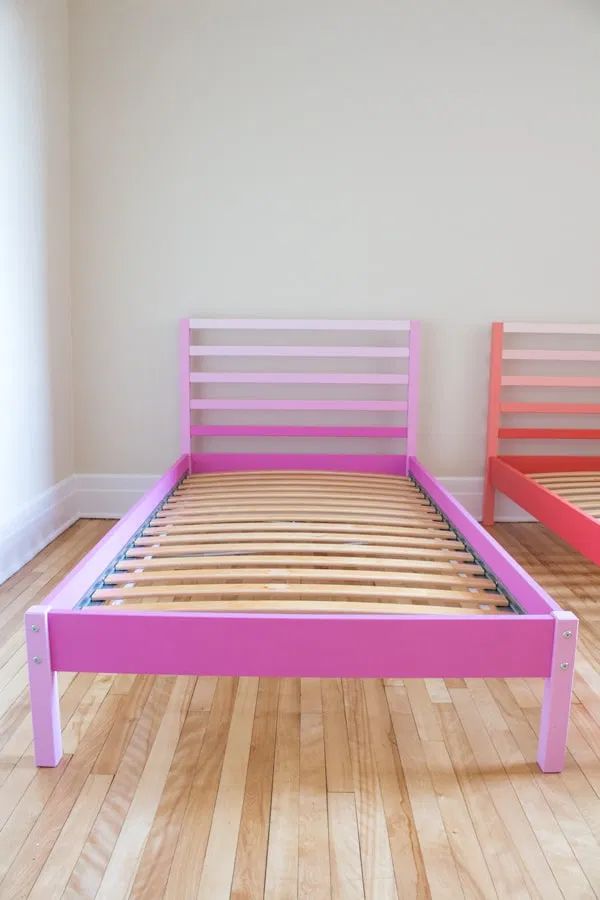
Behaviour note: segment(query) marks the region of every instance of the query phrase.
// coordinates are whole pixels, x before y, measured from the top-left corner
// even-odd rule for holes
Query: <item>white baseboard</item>
[[[119,518],[158,480],[158,475],[119,475],[85,474],[71,476],[47,491],[25,508],[20,515],[0,531],[0,584],[27,562],[57,536],[79,518]],[[482,477],[444,477],[439,480],[466,508],[476,518],[480,518],[482,501],[483,481]],[[513,522],[534,521],[529,515],[505,497],[498,495],[497,521]]]
[[[77,501],[76,478],[71,476],[58,483],[41,494],[0,530],[0,584],[38,553],[51,541],[80,517]]]
[[[481,519],[483,494],[483,477],[440,477],[439,481],[478,521]],[[523,510],[504,495],[497,494],[495,517],[497,522],[528,522],[536,520],[530,514]]]
[[[78,508],[80,517],[85,518],[118,518],[126,513],[137,500],[159,479],[160,475],[136,475],[85,474],[75,476]]]

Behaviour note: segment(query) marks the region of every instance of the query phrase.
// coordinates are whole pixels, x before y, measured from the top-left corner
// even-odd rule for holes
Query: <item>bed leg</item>
[[[541,717],[537,759],[542,772],[560,772],[564,768],[574,672],[578,624],[578,620],[572,613],[563,611],[554,611],[554,637],[550,677],[546,677]]]
[[[486,527],[490,527],[494,525],[495,519],[495,500],[496,492],[494,487],[488,470],[486,471],[484,487],[483,503],[482,524]]]
[[[37,766],[54,767],[59,763],[62,756],[62,743],[57,673],[51,669],[48,621],[48,608],[43,606],[33,606],[25,613],[26,640],[29,675],[29,683],[34,745],[35,762]]]

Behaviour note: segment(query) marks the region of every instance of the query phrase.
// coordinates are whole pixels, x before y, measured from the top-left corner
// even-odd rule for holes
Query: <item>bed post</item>
[[[30,608],[25,615],[26,641],[28,662],[30,695],[35,761],[37,766],[53,767],[58,764],[62,756],[62,744],[57,674],[51,667],[48,621],[49,607],[38,605]]]
[[[420,336],[420,322],[415,320],[410,320],[409,345],[408,376],[407,403],[407,426],[406,449],[406,474],[408,474],[410,458],[416,456],[418,418],[419,382]]]
[[[578,620],[573,613],[560,610],[552,613],[554,620],[554,635],[550,676],[545,679],[545,684],[539,735],[537,760],[542,772],[560,772],[564,767],[574,673],[575,658],[578,628]]]
[[[487,437],[484,492],[482,521],[485,526],[493,526],[495,517],[495,491],[491,477],[491,458],[498,455],[500,416],[500,400],[502,371],[503,333],[504,327],[502,322],[493,322],[492,327],[489,379]]]
[[[190,409],[190,319],[181,319],[180,326],[179,361],[180,383],[180,453],[188,457],[188,469],[191,473],[191,432]]]

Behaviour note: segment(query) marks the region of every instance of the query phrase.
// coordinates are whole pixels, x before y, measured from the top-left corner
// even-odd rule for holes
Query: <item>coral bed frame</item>
[[[506,374],[507,365],[569,364],[580,366],[600,362],[600,345],[595,349],[567,346],[570,336],[600,336],[600,324],[505,323],[496,322],[492,324],[487,440],[487,460],[483,515],[483,523],[488,527],[494,523],[495,492],[499,490],[533,515],[573,547],[595,563],[600,565],[600,456],[552,455],[499,455],[500,441],[544,440],[571,441],[600,441],[600,428],[546,427],[502,427],[502,415],[565,416],[585,417],[600,416],[600,402],[575,402],[574,397],[600,388],[600,378],[588,375]],[[525,402],[505,399],[507,389],[543,389],[547,399]],[[552,344],[559,343],[562,347],[531,347],[537,336],[547,336]],[[514,347],[515,337],[520,346]]]
[[[545,682],[538,751],[538,763],[544,772],[559,772],[564,764],[578,623],[576,617],[560,608],[421,465],[415,455],[418,391],[419,326],[416,322],[372,321],[191,319],[181,324],[182,455],[149,492],[125,515],[39,606],[30,607],[25,617],[36,764],[55,767],[62,755],[57,675],[58,671],[211,675],[315,677],[543,677]],[[499,591],[510,598],[511,611],[477,615],[467,609],[445,614],[418,605],[407,614],[358,613],[187,612],[179,602],[175,610],[142,610],[89,602],[166,500],[189,473],[293,470],[408,476],[460,538]],[[350,437],[405,440],[405,453],[241,453],[195,452],[196,440],[234,435],[313,439]],[[197,410],[283,410],[290,418],[311,411],[360,412],[360,426],[329,424],[196,424]],[[211,356],[246,360],[251,357],[328,358],[328,371],[310,374],[241,373],[201,374],[196,361]],[[319,399],[272,399],[265,390],[245,387],[254,393],[249,399],[224,399],[222,384],[270,384],[280,397],[288,383],[318,384]],[[326,385],[401,385],[405,399],[321,399]],[[251,338],[253,333],[286,334],[285,342],[257,347],[246,344],[219,346],[202,342],[204,337],[223,331]],[[384,357],[399,357],[407,367],[406,375],[391,378],[379,373]],[[221,397],[209,399],[194,397],[194,384],[220,382]],[[404,425],[368,425],[373,413],[405,417]],[[368,376],[347,375],[348,359],[372,366]],[[312,346],[296,344],[297,331],[314,336]],[[340,372],[330,372],[338,359],[347,360]],[[361,346],[346,346],[349,331],[354,342],[363,339]],[[378,334],[378,345],[364,344],[365,339]],[[406,341],[392,350],[391,339]],[[318,343],[324,336],[333,347]]]

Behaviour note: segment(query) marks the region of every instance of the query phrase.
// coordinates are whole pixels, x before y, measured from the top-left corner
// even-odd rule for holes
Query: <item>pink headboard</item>
[[[233,439],[245,438],[309,438],[306,452],[323,453],[323,439],[388,439],[393,439],[398,455],[415,456],[417,422],[418,386],[419,324],[411,321],[384,320],[223,319],[183,319],[180,328],[181,450],[188,455],[205,452],[203,444],[210,438]]]
[[[600,415],[600,324],[571,324],[494,322],[492,326],[490,365],[487,452],[488,457],[498,455],[499,441],[511,441],[536,440],[579,441],[600,440],[600,427],[589,427],[591,417]],[[583,418],[584,427],[578,427]]]

